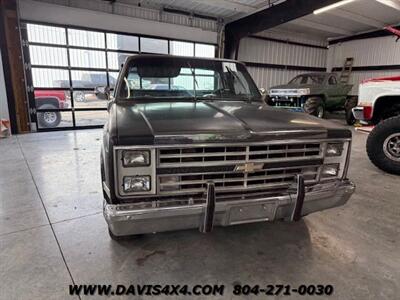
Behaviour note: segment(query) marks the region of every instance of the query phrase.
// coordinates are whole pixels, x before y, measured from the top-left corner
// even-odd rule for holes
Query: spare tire
[[[325,109],[323,100],[319,97],[309,97],[305,102],[303,107],[305,112],[311,115],[321,118],[323,118],[325,114]]]
[[[387,119],[379,123],[371,132],[367,140],[367,152],[370,159],[373,164],[382,170],[389,173],[400,175],[400,116]]]

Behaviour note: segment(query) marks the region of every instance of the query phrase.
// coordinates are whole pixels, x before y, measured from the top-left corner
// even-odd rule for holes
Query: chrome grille
[[[158,167],[165,167],[190,166],[209,166],[218,165],[237,164],[247,162],[259,162],[278,161],[283,159],[288,160],[296,160],[302,158],[321,158],[321,147],[320,143],[297,143],[295,144],[282,144],[260,145],[238,146],[223,146],[201,147],[176,148],[170,149],[160,149],[158,157]]]
[[[205,191],[207,182],[211,181],[215,183],[216,191],[234,190],[255,189],[266,188],[270,189],[275,188],[286,188],[290,186],[293,181],[296,174],[303,174],[307,184],[316,182],[318,177],[319,165],[288,168],[272,169],[265,169],[253,173],[237,172],[221,172],[206,174],[189,173],[189,174],[158,175],[158,185],[160,193],[196,193]]]
[[[214,182],[217,192],[229,192],[240,193],[244,191],[259,190],[286,189],[292,184],[297,174],[303,174],[307,185],[318,181],[319,169],[323,156],[322,146],[320,142],[311,143],[271,144],[237,145],[192,147],[166,148],[158,149],[157,181],[158,193],[162,195],[171,194],[191,194],[204,192],[208,181]],[[236,168],[251,163],[256,163],[259,168],[250,171]],[[279,165],[286,162],[293,162],[285,165]],[[163,172],[167,170],[174,172]]]

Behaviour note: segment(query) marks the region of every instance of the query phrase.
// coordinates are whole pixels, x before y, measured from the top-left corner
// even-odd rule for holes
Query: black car
[[[347,172],[351,142],[351,131],[324,120],[305,114],[273,109],[265,104],[254,82],[243,64],[232,60],[208,59],[155,55],[137,55],[129,58],[121,71],[114,95],[108,106],[109,115],[104,130],[101,157],[101,170],[104,195],[104,214],[112,238],[116,239],[122,236],[171,230],[198,228],[203,232],[210,232],[213,227],[279,219],[295,221],[310,213],[345,204],[354,190],[354,186],[347,178]],[[153,89],[156,84],[162,84],[164,89]]]

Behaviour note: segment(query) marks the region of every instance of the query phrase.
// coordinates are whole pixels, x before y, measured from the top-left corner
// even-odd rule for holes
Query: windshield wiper
[[[245,90],[246,92],[246,87],[245,85],[238,75],[234,72],[227,66],[225,66],[227,71],[229,72],[229,74],[233,76],[239,83],[241,85],[244,91]],[[246,100],[251,103],[251,97],[248,96],[250,95],[245,94],[246,96]]]
[[[194,87],[194,97],[195,101],[197,101],[196,90],[196,86],[198,89],[198,83],[195,76],[195,72],[194,67],[193,69],[188,61],[187,64],[192,74],[195,86]]]

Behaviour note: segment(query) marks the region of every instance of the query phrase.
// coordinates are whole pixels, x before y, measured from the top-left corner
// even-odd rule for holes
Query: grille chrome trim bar
[[[295,176],[292,174],[283,174],[282,176],[280,175],[271,175],[252,177],[247,177],[246,180],[251,181],[263,180],[272,179],[291,178]],[[200,184],[204,184],[205,180],[186,180],[188,181],[184,181],[177,183],[160,183],[160,187],[182,185]],[[246,177],[243,177],[239,178],[231,178],[213,179],[211,180],[215,183],[236,182],[243,182],[245,178]],[[317,171],[313,173],[307,174],[308,175],[317,175]]]
[[[270,144],[230,146],[226,145],[198,146],[194,145],[190,148],[186,147],[177,147],[172,149],[158,149],[157,164],[158,168],[171,167],[198,166],[216,166],[238,164],[251,162],[260,163],[285,160],[290,161],[302,159],[312,159],[323,158],[324,150],[323,142],[306,142],[305,143],[287,144],[280,144],[270,145]]]
[[[242,164],[246,162],[245,160],[235,160],[229,161],[230,160],[221,162],[214,161],[216,162],[210,161],[206,162],[186,163],[162,163],[164,164],[157,166],[160,168],[188,167],[203,167],[218,166],[222,166]],[[282,158],[274,158],[266,160],[267,159],[250,160],[247,162],[258,163],[279,162],[283,162],[298,161],[299,159],[312,161],[318,159],[322,159],[322,154],[321,156],[304,157]]]
[[[201,157],[206,155],[208,157],[216,157],[224,155],[225,156],[244,156],[248,153],[246,151],[244,152],[229,152],[203,153],[205,152],[199,153],[193,153],[171,154],[164,154],[163,153],[162,158],[177,158],[184,157],[182,158],[191,157]],[[251,155],[273,154],[286,153],[308,152],[313,152],[321,150],[318,148],[307,148],[305,149],[289,149],[285,151],[278,150],[262,151],[251,151]]]
[[[135,149],[153,149],[182,148],[205,147],[217,147],[226,146],[230,147],[241,146],[243,147],[243,143],[211,143],[185,144],[170,144],[148,145],[139,145],[119,146],[115,146],[112,148],[116,150]],[[351,141],[351,138],[333,138],[329,139],[325,138],[323,139],[299,139],[277,140],[268,141],[252,142],[246,142],[246,145],[252,146],[253,145],[266,145],[287,144],[310,143],[323,143],[330,142],[328,143],[342,142],[346,142]]]
[[[291,184],[293,182],[287,182],[285,183],[280,183],[260,184],[256,184],[248,186],[246,188],[243,186],[232,186],[227,189],[228,188],[215,187],[216,192],[234,191],[241,192],[239,191],[254,190],[264,190],[266,189],[279,187],[280,188],[288,188]],[[201,193],[205,191],[205,188],[201,188],[187,189],[175,191],[161,191],[160,190],[159,195],[166,195],[164,194],[173,195],[180,195],[197,193]]]

